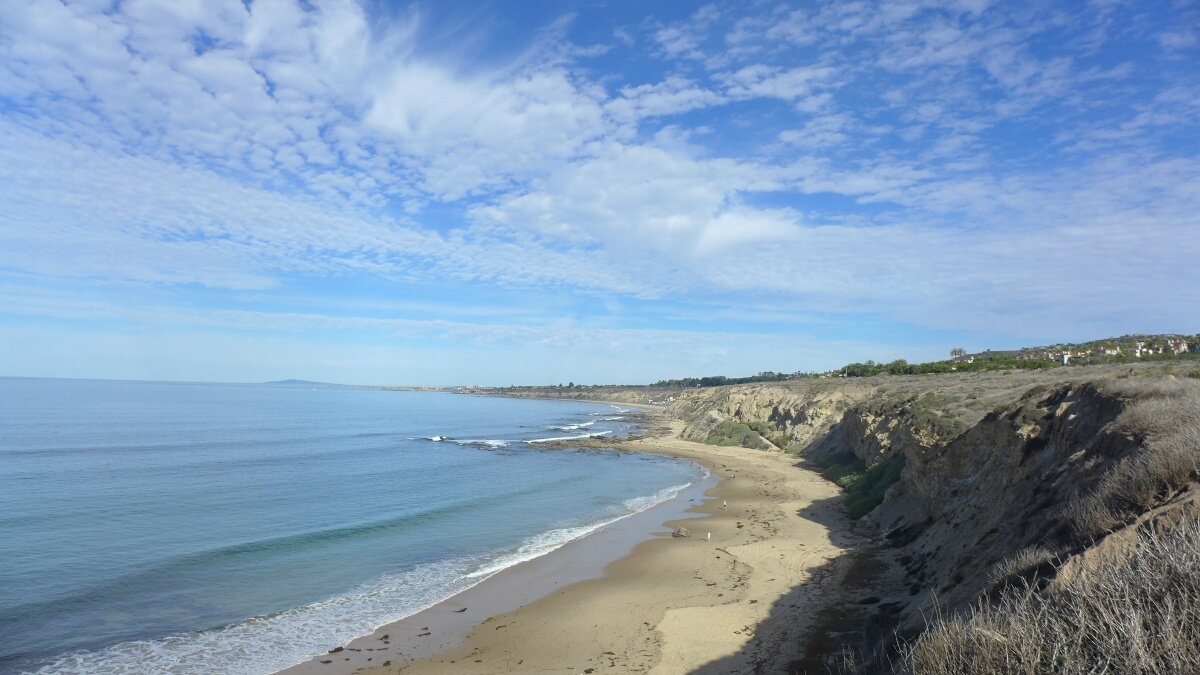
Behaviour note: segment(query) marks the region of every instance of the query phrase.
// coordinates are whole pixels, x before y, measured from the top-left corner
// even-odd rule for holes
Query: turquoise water
[[[0,673],[271,673],[435,603],[505,567],[546,552],[603,524],[663,501],[704,472],[690,463],[653,456],[539,448],[539,439],[624,434],[632,428],[622,409],[605,405],[330,387],[153,383],[2,378],[0,382],[0,636]]]

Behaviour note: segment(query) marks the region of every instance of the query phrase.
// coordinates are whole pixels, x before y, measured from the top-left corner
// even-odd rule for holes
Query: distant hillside
[[[979,372],[1039,371],[1068,367],[1103,365],[1131,365],[1139,363],[1190,362],[1174,365],[1181,368],[1181,375],[1200,371],[1195,364],[1200,358],[1200,335],[1159,334],[1155,335],[1132,335],[1080,343],[1050,345],[1003,351],[988,350],[971,354],[962,349],[953,349],[949,359],[917,364],[900,359],[887,363],[853,363],[832,371],[786,373],[767,371],[745,377],[728,377],[721,375],[662,380],[650,384],[558,385],[495,387],[453,387],[454,392],[526,398],[570,399],[666,406],[687,390],[742,385],[809,381],[814,379],[855,378],[889,375],[893,376],[957,374]]]

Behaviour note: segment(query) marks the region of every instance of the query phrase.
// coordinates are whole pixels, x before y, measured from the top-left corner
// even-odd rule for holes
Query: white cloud
[[[502,185],[513,177],[524,178],[551,163],[575,157],[587,143],[601,135],[606,128],[599,100],[577,89],[563,70],[524,72],[500,82],[464,80],[441,68],[419,64],[394,69],[377,87],[364,121],[397,142],[399,151],[425,162],[425,189],[441,198],[454,199],[480,187]]]
[[[787,230],[778,212],[753,213],[750,208],[731,213],[738,192],[771,190],[783,187],[774,169],[727,160],[696,158],[658,147],[612,143],[597,153],[595,158],[579,162],[538,183],[534,189],[473,210],[473,217],[479,223],[494,223],[517,229],[529,228],[544,236],[588,243],[598,243],[624,253],[632,247],[651,246],[655,251],[668,253],[711,249],[717,242],[756,241],[781,237]]]
[[[21,0],[0,15],[0,199],[0,265],[42,275],[250,289],[276,288],[291,279],[361,274],[387,280],[460,280],[489,287],[565,289],[586,294],[691,299],[714,293],[736,304],[765,293],[821,311],[873,312],[926,325],[988,328],[1010,313],[1031,332],[1110,312],[1145,318],[1195,298],[1191,283],[1172,286],[1198,251],[1197,161],[1175,139],[1200,121],[1200,95],[1192,82],[1176,78],[1151,94],[1130,97],[1140,71],[1126,65],[1089,61],[1089,51],[1066,45],[1031,48],[1071,22],[978,2],[823,3],[805,10],[772,9],[735,22],[737,6],[705,6],[679,25],[646,24],[666,72],[594,73],[570,59],[604,52],[557,43],[505,63],[480,64],[418,48],[422,17],[377,18],[356,2],[127,2],[112,6]],[[1125,277],[1173,289],[1151,300],[1121,294]],[[1185,38],[1154,32],[1173,55],[1191,48]],[[1047,129],[1044,142],[1013,138]]]
[[[615,121],[626,123],[635,123],[646,118],[675,115],[725,103],[727,98],[714,91],[698,86],[692,81],[677,75],[673,75],[658,83],[625,87],[620,90],[619,96],[612,99],[605,104],[605,110]]]
[[[705,55],[702,46],[708,31],[720,15],[720,10],[714,5],[710,4],[700,8],[686,21],[658,29],[653,36],[665,56],[672,58],[702,59]]]
[[[786,69],[759,64],[744,67],[735,72],[716,75],[726,86],[729,97],[744,99],[769,97],[792,101],[809,95],[818,86],[825,85],[838,72],[831,67],[816,65]]]
[[[816,149],[840,144],[849,140],[848,132],[853,124],[852,118],[844,113],[833,113],[815,117],[807,121],[802,128],[785,130],[779,134],[779,139],[784,142],[804,149]]]

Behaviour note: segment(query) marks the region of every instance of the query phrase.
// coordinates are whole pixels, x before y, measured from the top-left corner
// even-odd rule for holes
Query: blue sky
[[[296,378],[353,383],[446,385],[648,381],[679,376],[828,369],[852,360],[939,359],[951,348],[1004,348],[1140,332],[1200,332],[1200,7],[1193,2],[1018,2],[901,0],[873,2],[294,2],[290,0],[7,0],[0,15],[0,375],[237,381]]]

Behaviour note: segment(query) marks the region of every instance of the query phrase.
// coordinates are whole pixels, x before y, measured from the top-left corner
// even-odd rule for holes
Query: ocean
[[[666,457],[608,451],[547,449],[542,440],[624,435],[634,428],[625,408],[601,404],[495,398],[452,394],[300,385],[248,385],[0,378],[0,673],[214,673],[262,675],[280,670],[445,599],[520,561],[537,557],[608,523],[667,500],[706,473],[694,464]]]

